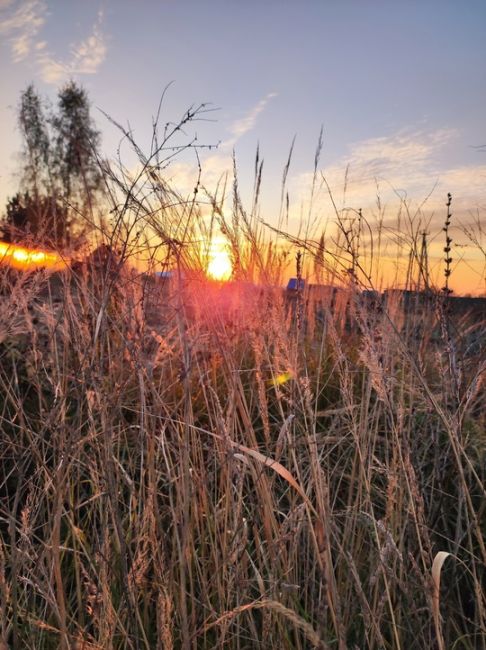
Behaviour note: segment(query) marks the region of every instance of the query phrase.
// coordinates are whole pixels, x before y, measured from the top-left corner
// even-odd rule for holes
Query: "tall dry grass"
[[[329,280],[345,269],[348,281],[338,289],[305,290],[288,296],[279,286],[297,249],[314,256],[318,249],[312,242],[293,239],[286,250],[265,244],[256,208],[246,213],[234,186],[233,210],[228,219],[219,196],[197,186],[193,197],[182,197],[169,187],[149,155],[136,179],[111,171],[114,206],[110,222],[99,226],[98,236],[117,253],[95,257],[61,274],[16,274],[1,267],[0,336],[1,477],[0,482],[0,647],[35,649],[309,648],[486,649],[485,553],[485,322],[447,311],[447,300],[434,296],[405,305],[400,294],[390,294],[383,304],[361,294],[360,285],[366,276],[355,230],[342,220],[339,244],[317,258]],[[203,278],[204,251],[196,244],[218,226],[228,238],[239,280],[222,287]],[[179,270],[168,284],[155,281],[149,264]],[[130,262],[144,251],[150,272],[136,272]],[[203,220],[199,192],[212,216]]]

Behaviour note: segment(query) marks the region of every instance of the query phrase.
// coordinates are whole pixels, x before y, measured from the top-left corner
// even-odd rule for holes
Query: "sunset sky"
[[[217,110],[209,114],[210,120],[192,126],[200,141],[220,147],[203,155],[206,182],[211,185],[230,165],[231,151],[235,149],[244,193],[250,190],[257,143],[265,160],[261,216],[273,223],[279,207],[282,172],[294,134],[297,138],[288,180],[294,227],[302,210],[306,212],[316,145],[321,125],[324,131],[320,168],[328,181],[339,204],[375,212],[377,191],[386,207],[385,222],[395,223],[400,196],[409,198],[412,212],[434,190],[422,210],[432,239],[441,232],[447,191],[452,192],[455,224],[466,225],[478,219],[486,224],[486,7],[485,1],[407,0],[280,1],[272,0],[159,0],[86,0],[79,2],[44,0],[0,0],[0,206],[15,189],[20,141],[15,117],[20,92],[31,82],[54,101],[58,87],[71,77],[86,86],[93,105],[93,114],[103,135],[103,153],[114,156],[120,137],[98,108],[132,129],[142,149],[149,144],[152,119],[164,88],[172,81],[162,109],[163,121],[177,120],[190,105],[208,102]],[[466,292],[484,291],[484,258],[469,247],[456,250],[467,259],[455,280],[457,289]],[[174,181],[190,187],[193,162],[176,160],[170,173]],[[333,216],[325,187],[319,189],[314,215],[320,224]],[[438,267],[442,242],[437,237],[431,251],[432,263]],[[342,198],[346,165],[349,165],[347,196]],[[468,243],[456,229],[455,242]],[[126,163],[131,164],[130,153],[126,150]]]

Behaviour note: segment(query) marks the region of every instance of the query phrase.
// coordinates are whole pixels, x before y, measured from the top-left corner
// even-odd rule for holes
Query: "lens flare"
[[[293,376],[292,372],[288,371],[280,374],[279,374],[272,379],[268,381],[268,385],[279,386],[284,384],[291,380]]]

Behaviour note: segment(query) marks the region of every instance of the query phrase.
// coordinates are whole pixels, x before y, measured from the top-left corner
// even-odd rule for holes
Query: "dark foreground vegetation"
[[[282,290],[239,283],[222,288],[200,279],[162,284],[109,263],[79,266],[49,279],[42,274],[16,275],[2,268],[0,375],[1,392],[0,573],[1,637],[5,648],[383,648],[483,648],[485,627],[484,577],[485,393],[482,385],[486,360],[485,323],[450,317],[441,309],[405,314],[399,298],[378,311],[348,290],[327,307],[304,294],[287,299]]]

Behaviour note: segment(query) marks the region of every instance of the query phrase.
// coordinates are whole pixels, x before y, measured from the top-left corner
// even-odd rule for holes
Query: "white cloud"
[[[73,48],[72,68],[78,74],[94,74],[103,62],[106,56],[107,50],[106,42],[103,34],[101,30],[101,26],[103,18],[102,12],[99,12],[98,19],[93,28],[91,35]]]
[[[103,17],[102,11],[100,11],[91,33],[87,38],[80,42],[71,46],[71,55],[68,61],[59,60],[52,55],[44,45],[38,55],[37,60],[42,78],[47,83],[56,83],[69,76],[95,74],[105,59],[107,51],[107,47],[105,38],[101,28]]]
[[[6,17],[0,17],[0,32],[6,35],[9,39],[13,61],[17,63],[24,60],[28,57],[35,45],[36,37],[46,21],[46,17],[47,7],[46,3],[40,0],[28,0],[30,1],[17,3],[18,5],[15,11]],[[4,0],[0,5],[0,10],[8,9],[13,3]]]
[[[0,11],[10,10],[12,5],[17,6],[9,14],[0,18],[0,32],[8,37],[13,62],[18,63],[25,60],[31,56],[33,64],[38,68],[41,78],[47,83],[58,83],[69,76],[95,74],[105,59],[107,51],[106,40],[101,28],[104,14],[100,11],[89,35],[80,42],[71,44],[69,57],[58,57],[51,52],[46,41],[39,38],[39,34],[46,22],[47,10],[47,4],[42,0],[31,0],[15,3],[11,0],[0,0]]]
[[[55,60],[47,50],[42,52],[37,58],[37,62],[40,71],[41,77],[46,83],[53,84],[57,83],[69,75],[69,67],[61,61]]]
[[[272,92],[268,94],[263,98],[242,118],[233,122],[229,129],[231,135],[230,138],[226,140],[222,143],[222,147],[232,147],[241,137],[254,128],[258,117],[264,110],[271,99],[277,96],[277,94]]]
[[[396,188],[414,186],[425,179],[426,183],[433,184],[434,180],[430,178],[431,171],[435,172],[437,168],[436,158],[442,148],[457,136],[457,131],[443,129],[428,133],[424,132],[403,132],[387,137],[369,139],[350,146],[350,154],[323,171],[327,179],[334,180],[347,166],[348,170],[348,182],[353,190],[353,186],[365,185],[379,181],[384,181]]]
[[[423,208],[437,225],[443,217],[443,206],[447,192],[453,193],[455,213],[486,205],[486,165],[468,165],[448,167],[440,160],[443,148],[458,138],[458,132],[451,129],[442,129],[431,132],[416,131],[402,132],[391,136],[375,138],[356,143],[350,147],[349,154],[321,171],[318,182],[324,177],[332,193],[338,208],[369,209],[376,206],[378,193],[382,204],[391,216],[402,201],[406,200],[410,210],[417,210],[426,197],[432,192]],[[310,194],[313,172],[307,172],[293,177],[289,185],[296,213],[296,205],[304,205]],[[329,214],[330,203],[327,186],[322,182],[314,203],[324,213]]]

